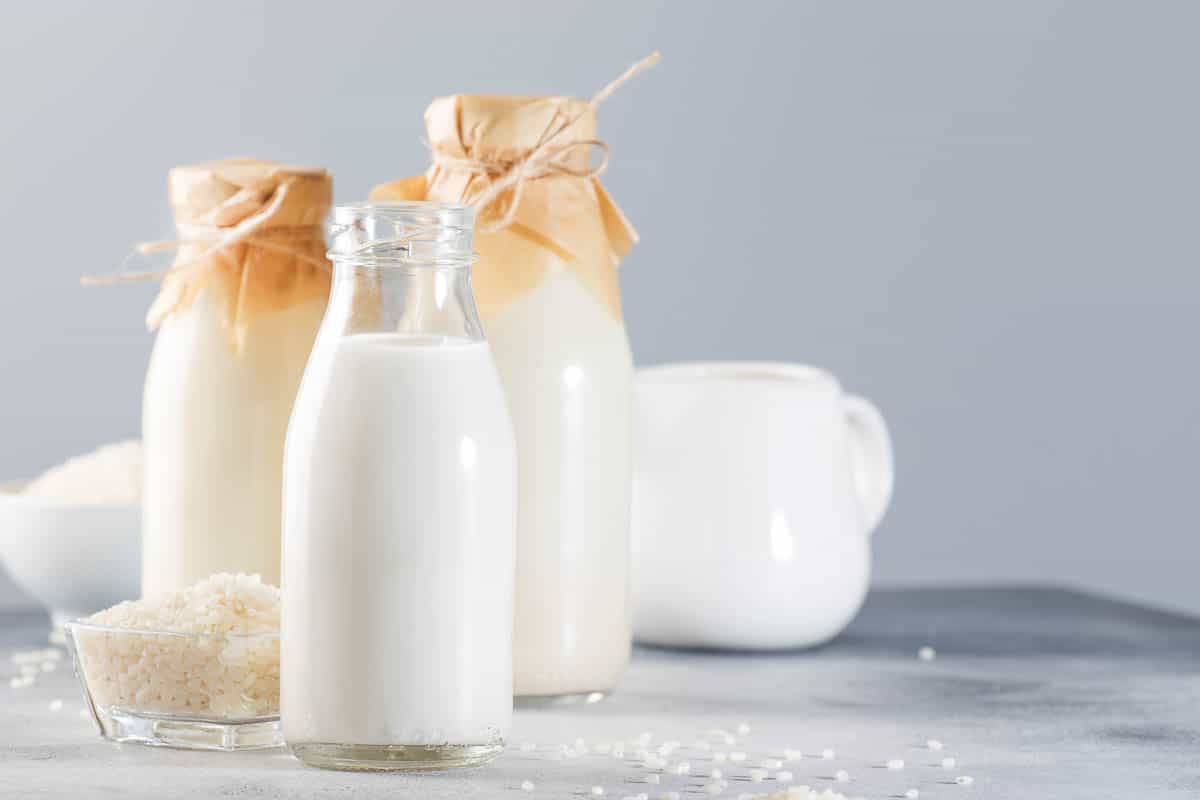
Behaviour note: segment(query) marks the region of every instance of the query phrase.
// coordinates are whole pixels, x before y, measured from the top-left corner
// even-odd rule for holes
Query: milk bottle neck
[[[476,341],[484,340],[483,328],[477,312],[471,287],[469,267],[365,267],[346,262],[336,263],[325,325],[344,335],[360,333],[395,333]]]
[[[336,207],[329,255],[335,266],[323,334],[385,333],[474,341],[485,339],[471,285],[473,213],[462,205],[426,203],[379,204],[370,203]]]

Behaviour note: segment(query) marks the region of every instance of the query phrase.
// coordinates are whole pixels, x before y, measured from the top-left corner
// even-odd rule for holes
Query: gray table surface
[[[590,797],[591,786],[603,786],[605,799],[677,790],[684,799],[709,797],[702,788],[715,751],[747,753],[746,762],[720,764],[730,785],[717,797],[736,798],[739,793],[781,791],[785,782],[751,782],[749,769],[790,747],[806,755],[785,765],[800,783],[870,798],[902,797],[912,787],[924,798],[1200,798],[1200,621],[1066,590],[1033,588],[894,590],[875,592],[851,628],[831,645],[814,651],[756,655],[678,652],[640,648],[617,692],[598,704],[518,710],[510,751],[479,770],[431,775],[382,775],[327,772],[302,767],[284,752],[202,753],[111,744],[100,739],[92,722],[79,716],[84,704],[67,663],[22,690],[0,684],[0,797],[243,798],[391,798]],[[652,734],[651,750],[667,739],[683,743],[668,762],[690,761],[691,775],[663,774],[660,785],[648,785],[642,765],[607,755],[557,758],[561,744],[583,738],[589,745],[635,738],[644,732]],[[12,613],[0,617],[0,676],[10,669],[11,651],[44,645],[47,623],[43,615]],[[734,729],[743,722],[751,727],[736,743],[706,751],[693,746],[713,728]],[[937,659],[923,662],[915,655],[922,644],[936,647]],[[944,752],[932,752],[924,743],[932,737],[946,743]],[[904,769],[883,768],[888,759],[904,759]],[[958,759],[954,770],[939,766],[945,755]],[[849,783],[831,780],[839,769],[850,773]],[[960,774],[975,778],[970,787],[953,783]],[[536,783],[533,792],[520,791],[523,779]],[[819,757],[826,747],[836,750],[832,761]],[[523,751],[521,742],[536,743],[538,750]]]

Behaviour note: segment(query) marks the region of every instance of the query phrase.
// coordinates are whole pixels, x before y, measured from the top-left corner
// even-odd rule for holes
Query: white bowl
[[[68,505],[57,501],[22,495],[19,485],[0,486],[0,561],[17,584],[49,609],[57,629],[65,620],[85,616],[125,600],[136,599],[140,594],[140,510],[139,506]]]

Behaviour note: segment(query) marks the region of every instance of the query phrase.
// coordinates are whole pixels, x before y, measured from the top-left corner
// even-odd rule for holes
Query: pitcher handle
[[[850,459],[853,482],[864,514],[865,529],[868,534],[873,533],[888,508],[894,486],[894,470],[892,444],[884,418],[875,405],[863,397],[856,395],[847,395],[843,401],[849,426]]]

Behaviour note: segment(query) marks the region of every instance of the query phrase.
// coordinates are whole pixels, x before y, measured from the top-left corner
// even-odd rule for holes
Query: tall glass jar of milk
[[[332,177],[324,170],[251,159],[231,159],[173,168],[169,176],[170,199],[178,227],[178,242],[178,254],[147,317],[157,336],[146,376],[143,403],[144,497],[142,511],[142,592],[150,597],[180,591],[217,572],[258,573],[267,583],[279,583],[281,499],[284,442],[288,417],[325,307],[331,279],[323,227],[332,199]]]
[[[519,487],[514,645],[514,694],[532,704],[572,695],[590,697],[613,690],[628,661],[632,642],[629,598],[632,356],[623,321],[617,265],[636,240],[635,232],[589,165],[589,150],[598,143],[595,103],[566,97],[456,95],[435,100],[424,115],[434,160],[427,173],[375,187],[371,198],[382,200],[468,201],[480,208],[476,242],[481,258],[474,272],[480,311],[506,393],[518,445]]]
[[[473,212],[463,205],[413,202],[340,206],[335,209],[330,256],[334,270],[330,301],[293,409],[285,450],[281,704],[285,738],[296,757],[315,766],[351,769],[432,769],[480,764],[501,752],[512,714],[512,647],[516,501],[516,448],[503,388],[477,312],[471,286]]]

